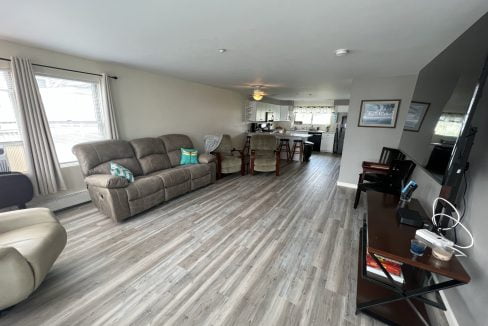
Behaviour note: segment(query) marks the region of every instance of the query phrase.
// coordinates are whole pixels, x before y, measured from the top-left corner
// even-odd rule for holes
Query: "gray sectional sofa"
[[[118,222],[144,211],[165,201],[215,182],[216,178],[216,165],[214,156],[206,154],[199,155],[199,164],[187,165],[180,165],[181,152],[179,148],[194,148],[189,136],[178,134],[171,134],[153,138],[142,138],[129,141],[117,140],[112,140],[78,144],[73,147],[73,152],[78,159],[91,199],[99,210],[114,220]],[[110,175],[110,162],[115,162],[129,169],[134,175],[135,181],[130,183],[124,178]]]

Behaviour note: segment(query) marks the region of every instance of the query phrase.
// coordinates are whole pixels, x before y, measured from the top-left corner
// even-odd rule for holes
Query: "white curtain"
[[[102,76],[101,89],[102,99],[103,107],[104,105],[105,118],[107,126],[107,131],[109,138],[114,140],[119,139],[119,135],[115,115],[115,111],[111,91],[110,82],[110,78],[105,72]]]
[[[27,162],[32,181],[34,186],[34,190],[37,195],[45,195],[67,189],[66,188],[62,175],[50,129],[43,105],[42,100],[30,60],[23,58],[11,57],[11,66],[12,78],[17,101],[22,128],[22,134],[27,154]]]

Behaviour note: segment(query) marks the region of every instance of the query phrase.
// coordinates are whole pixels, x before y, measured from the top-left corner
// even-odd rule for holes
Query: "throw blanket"
[[[217,149],[221,142],[223,135],[215,136],[217,135],[208,135],[204,137],[204,141],[205,151],[207,153],[209,153]]]

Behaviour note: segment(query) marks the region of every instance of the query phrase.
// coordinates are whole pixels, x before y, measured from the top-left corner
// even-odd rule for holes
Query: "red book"
[[[400,276],[401,276],[401,264],[397,262],[395,262],[391,260],[386,260],[382,257],[381,256],[377,256],[383,266],[391,275]],[[366,258],[366,262],[367,266],[368,266],[375,269],[381,270],[381,268],[377,263],[375,259],[368,253]]]

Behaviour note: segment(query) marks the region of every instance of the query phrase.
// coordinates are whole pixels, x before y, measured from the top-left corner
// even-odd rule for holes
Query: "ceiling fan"
[[[265,95],[269,95],[262,90],[262,86],[256,86],[253,91],[252,96],[252,97],[255,101],[259,101],[262,100]]]
[[[250,84],[245,84],[238,87],[252,88],[252,92],[251,96],[255,101],[259,101],[263,99],[265,95],[266,96],[269,96],[270,94],[266,92],[265,93],[265,89],[274,87],[278,87],[280,85],[264,84],[248,83]]]

